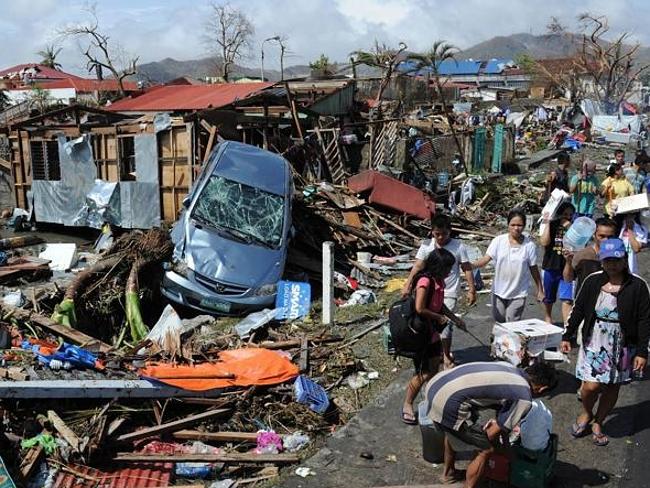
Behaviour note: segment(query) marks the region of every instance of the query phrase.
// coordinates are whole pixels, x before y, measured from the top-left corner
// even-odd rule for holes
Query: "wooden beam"
[[[13,317],[19,320],[28,321],[55,334],[60,336],[75,344],[81,345],[90,349],[94,347],[99,347],[99,351],[103,353],[107,352],[113,348],[109,345],[82,332],[67,326],[61,325],[54,322],[48,318],[24,309],[10,306],[6,304],[2,304],[2,310],[9,313]]]
[[[154,384],[145,380],[32,380],[11,382],[7,381],[0,381],[0,399],[55,399],[64,398],[77,399],[81,398],[90,399],[136,398],[175,398],[196,396],[197,392],[172,387],[162,384]],[[217,397],[222,395],[222,390],[216,389],[200,392],[207,397]]]
[[[258,433],[238,432],[202,432],[194,430],[182,430],[174,433],[172,437],[182,440],[196,440],[206,442],[248,442],[255,443],[257,438]]]
[[[38,445],[31,448],[24,453],[20,464],[20,475],[22,479],[26,482],[31,479],[32,475],[34,471],[40,464],[41,459],[45,458],[45,453],[43,447]]]
[[[174,432],[195,424],[224,414],[230,411],[229,409],[215,409],[186,417],[181,419],[156,426],[143,429],[122,435],[116,438],[117,441],[124,442],[134,441],[170,432]]]
[[[210,155],[213,146],[217,131],[217,127],[215,126],[211,126],[209,133],[209,137],[205,150],[203,158],[203,163],[206,163]]]
[[[49,409],[48,414],[48,419],[54,428],[72,448],[75,452],[80,452],[81,441],[79,438],[67,425],[59,416],[55,411]]]
[[[216,462],[227,463],[279,463],[298,463],[300,460],[300,456],[293,454],[266,454],[244,453],[216,454],[145,454],[123,453],[118,453],[112,459],[113,461],[128,462],[208,462],[212,463]]]

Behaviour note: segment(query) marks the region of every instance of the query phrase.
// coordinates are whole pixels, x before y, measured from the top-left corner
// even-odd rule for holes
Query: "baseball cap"
[[[599,257],[601,261],[610,258],[621,258],[625,257],[626,253],[625,245],[621,239],[617,238],[610,238],[601,242],[600,245]]]

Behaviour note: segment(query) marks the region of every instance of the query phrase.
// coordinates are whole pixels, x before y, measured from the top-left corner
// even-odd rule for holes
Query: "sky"
[[[323,53],[333,61],[346,61],[351,51],[371,48],[376,40],[391,46],[404,42],[410,51],[425,51],[437,40],[443,39],[460,48],[466,48],[495,36],[522,33],[543,34],[551,15],[559,16],[562,23],[575,31],[577,15],[586,11],[608,17],[612,34],[629,32],[634,40],[650,46],[650,32],[645,25],[650,16],[650,3],[645,0],[518,0],[231,0],[230,4],[245,13],[254,25],[255,33],[250,54],[241,64],[257,68],[260,63],[260,41],[276,35],[286,36],[290,55],[285,58],[285,65],[307,64]],[[97,0],[97,11],[102,31],[110,36],[110,43],[118,43],[126,53],[138,56],[140,64],[169,57],[179,60],[199,59],[211,53],[205,41],[205,23],[209,13],[208,0]],[[49,44],[58,43],[62,50],[58,57],[65,71],[84,75],[85,68],[77,41],[61,41],[58,33],[68,25],[89,19],[84,9],[88,4],[83,0],[0,0],[0,69],[18,64],[39,61],[37,52]],[[265,67],[279,68],[279,48],[273,42],[265,44]]]

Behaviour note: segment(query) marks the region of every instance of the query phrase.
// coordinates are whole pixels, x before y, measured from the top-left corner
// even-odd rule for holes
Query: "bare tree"
[[[104,70],[108,71],[117,81],[120,95],[125,96],[124,81],[128,76],[136,74],[138,57],[127,56],[118,43],[112,42],[110,36],[101,30],[97,13],[96,4],[92,4],[85,9],[89,17],[87,22],[69,26],[59,31],[60,35],[65,38],[74,38],[79,41],[82,52],[86,58],[86,65],[89,72],[94,72],[99,80],[104,79]]]
[[[553,35],[560,35],[566,33],[566,27],[562,24],[557,16],[551,16],[548,24],[546,25],[547,33]]]
[[[575,59],[576,68],[584,77],[594,83],[590,94],[610,108],[617,107],[625,98],[629,92],[632,85],[639,77],[644,72],[650,68],[649,64],[637,64],[637,55],[640,48],[640,43],[628,44],[630,33],[624,32],[612,40],[604,38],[609,31],[608,19],[604,16],[599,16],[588,13],[583,13],[578,18],[582,25],[583,34],[580,49]]]
[[[232,68],[236,61],[244,57],[249,52],[254,31],[254,27],[252,23],[242,11],[233,7],[230,3],[213,1],[209,4],[210,10],[210,15],[205,27],[206,33],[206,40],[211,49],[219,56],[221,72],[224,81],[228,82]]]

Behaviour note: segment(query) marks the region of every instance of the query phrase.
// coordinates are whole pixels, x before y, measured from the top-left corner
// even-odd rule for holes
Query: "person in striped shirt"
[[[455,470],[455,453],[451,443],[456,441],[473,446],[479,451],[467,468],[465,486],[469,488],[477,486],[485,471],[489,457],[502,435],[507,433],[517,426],[531,408],[533,397],[541,394],[549,389],[555,381],[555,370],[547,364],[541,363],[533,365],[524,371],[504,362],[474,362],[461,365],[439,374],[430,380],[425,391],[428,416],[445,434],[444,470],[443,475],[445,481],[450,481],[458,476]],[[494,410],[497,414],[482,426],[477,424],[479,413],[483,410]]]

